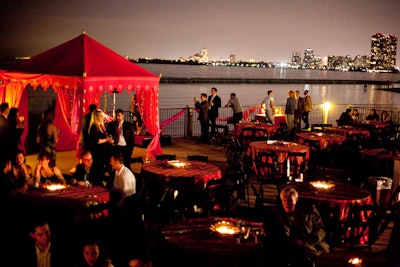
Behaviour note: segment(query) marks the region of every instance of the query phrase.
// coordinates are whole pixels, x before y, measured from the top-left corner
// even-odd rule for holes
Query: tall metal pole
[[[115,87],[112,93],[113,95],[113,118],[115,118],[116,102],[116,95],[118,92],[116,88]]]

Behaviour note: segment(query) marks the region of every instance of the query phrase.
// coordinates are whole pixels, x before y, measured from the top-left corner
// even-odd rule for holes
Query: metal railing
[[[161,127],[163,134],[173,137],[200,136],[201,134],[200,124],[198,121],[198,114],[194,107],[186,107],[182,108],[159,109],[160,125],[166,124]],[[317,105],[313,105],[313,109],[309,114],[309,120],[310,124],[329,123],[336,126],[336,121],[349,105],[337,104],[331,106],[326,116],[323,104],[319,104]],[[363,105],[354,105],[350,108],[357,108],[360,115],[360,120],[364,120],[369,113],[370,108],[375,108],[379,115],[383,110],[387,111],[392,118],[392,122],[399,124],[400,120],[400,105]],[[232,123],[228,123],[228,118],[232,117],[232,109],[230,108],[221,107],[219,110],[219,117],[217,121],[217,125],[228,126],[229,131],[233,131],[234,126]],[[251,113],[248,118],[250,121],[255,119],[255,115],[259,112],[259,107],[257,107],[255,112]],[[125,112],[125,120],[132,122],[132,119],[129,112]],[[253,106],[243,106],[244,111],[250,110],[254,108]],[[280,105],[276,107],[284,111],[284,106]],[[177,114],[182,114],[182,116],[177,116]],[[108,112],[107,113],[112,114],[112,112]],[[167,119],[169,123],[166,123]]]

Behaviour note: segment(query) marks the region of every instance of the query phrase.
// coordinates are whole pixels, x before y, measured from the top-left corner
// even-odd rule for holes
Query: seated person
[[[370,109],[370,114],[366,117],[366,121],[380,122],[379,121],[379,115],[377,114],[375,109]]]
[[[295,188],[287,186],[282,189],[280,193],[280,197],[281,205],[279,205],[278,210],[274,216],[268,216],[265,222],[266,232],[267,237],[265,242],[267,253],[270,253],[269,258],[275,262],[274,266],[302,266],[315,266],[314,259],[322,253],[329,252],[329,246],[325,240],[326,232],[320,214],[315,205],[303,200],[299,202],[298,193]]]
[[[90,151],[83,151],[80,158],[82,163],[77,164],[75,168],[75,172],[73,173],[72,178],[70,182],[72,185],[87,186],[91,184],[99,185],[102,186],[106,186],[106,182],[104,180],[106,179],[103,179],[105,174],[100,173],[92,167],[93,165],[93,160],[92,155]]]
[[[392,122],[392,120],[390,116],[387,111],[383,110],[385,111],[382,111],[381,116],[381,122],[383,122],[391,124]]]
[[[115,173],[113,184],[110,190],[109,211],[109,216],[115,218],[120,216],[125,208],[130,208],[130,204],[134,199],[136,192],[136,179],[132,171],[124,165],[124,161],[123,156],[120,152],[114,152],[111,156],[110,160],[110,164]]]
[[[41,152],[38,157],[38,162],[35,168],[34,177],[34,187],[38,187],[42,186],[46,184],[57,183],[66,184],[66,182],[60,169],[55,165],[51,154],[46,152]]]
[[[81,153],[80,162],[82,163],[77,164],[75,168],[75,171],[70,182],[73,185],[78,185],[83,186],[87,185],[92,182],[93,179],[90,174],[91,168],[93,164],[93,159],[90,151],[84,151]]]
[[[347,108],[345,112],[342,113],[337,123],[339,125],[337,126],[352,125],[353,123],[353,119],[351,115],[352,111],[350,108]]]
[[[353,123],[356,124],[360,124],[361,122],[360,117],[360,113],[359,115],[358,109],[353,109],[352,114]]]
[[[21,150],[17,150],[16,157],[12,167],[14,176],[15,177],[19,180],[25,180],[28,186],[33,186],[33,181],[32,170],[31,166],[26,164],[26,157],[25,153]]]
[[[9,160],[3,162],[1,166],[0,179],[0,199],[2,198],[6,198],[12,195],[15,195],[20,193],[24,193],[26,192],[28,188],[27,184],[24,179],[17,179],[14,175],[12,167],[12,162]]]

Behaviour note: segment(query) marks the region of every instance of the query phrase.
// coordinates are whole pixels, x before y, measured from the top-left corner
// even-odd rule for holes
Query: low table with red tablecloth
[[[236,123],[234,127],[233,135],[236,139],[237,138],[241,135],[242,131],[242,129],[246,128],[250,128],[257,129],[262,128],[267,130],[268,134],[269,137],[273,139],[274,135],[279,128],[281,126],[277,125],[274,125],[263,122],[246,122],[244,123]]]
[[[150,143],[153,137],[150,135],[145,134],[143,135],[135,135],[134,141],[134,145],[137,146],[146,148]]]
[[[64,220],[70,220],[76,222],[82,221],[88,219],[95,219],[99,216],[107,216],[109,196],[109,191],[105,188],[101,186],[96,186],[94,185],[89,187],[85,186],[67,186],[67,188],[63,190],[50,191],[44,188],[36,189],[30,189],[27,193],[19,195],[13,196],[12,200],[16,207],[20,207],[22,209],[33,210],[37,209],[46,211],[53,214],[60,212],[60,216],[65,216]]]
[[[347,137],[344,135],[332,133],[318,132],[319,133],[311,132],[298,132],[300,133],[296,133],[295,140],[296,142],[300,144],[304,144],[306,139],[307,140],[316,140],[319,144],[321,149],[328,149],[334,147],[335,145],[339,145],[346,141]]]
[[[353,185],[329,181],[324,183],[334,185],[330,188],[318,188],[313,186],[310,182],[304,183],[296,183],[295,187],[299,194],[299,199],[306,199],[314,202],[319,208],[320,212],[325,212],[324,208],[330,208],[328,209],[337,208],[338,209],[337,220],[344,226],[348,220],[348,216],[351,209],[354,205],[358,205],[373,204],[372,192]],[[359,241],[360,244],[364,244],[368,242],[368,232],[365,232]],[[364,214],[360,214],[360,219],[364,221],[368,219],[364,217]],[[347,229],[342,229],[345,235],[349,235]]]

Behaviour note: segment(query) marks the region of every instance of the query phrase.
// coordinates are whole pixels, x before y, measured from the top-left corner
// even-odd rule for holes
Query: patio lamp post
[[[323,110],[322,108],[323,112],[322,121],[323,124],[327,124],[328,122],[328,117],[329,111],[331,107],[331,104],[329,102],[325,102],[323,105]]]
[[[112,92],[113,98],[113,111],[112,115],[113,113],[113,118],[115,118],[116,102],[116,94],[117,94],[119,93],[117,89],[115,87]]]

